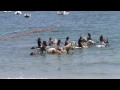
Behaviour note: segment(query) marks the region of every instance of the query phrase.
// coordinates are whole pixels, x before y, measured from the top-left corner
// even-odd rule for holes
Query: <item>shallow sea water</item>
[[[15,15],[13,10],[12,13],[5,13],[1,11],[0,12],[0,38],[5,38],[18,33],[27,32],[29,32],[33,30],[40,30],[47,27],[57,27],[52,30],[36,33],[31,34],[14,38],[8,38],[10,39],[4,41],[0,41],[0,78],[41,78],[45,79],[50,78],[105,78],[120,78],[120,43],[120,12],[118,11],[70,11],[70,13],[69,14],[64,16],[56,14],[56,11],[23,11],[22,15]],[[77,41],[80,35],[86,37],[88,32],[91,33],[92,37],[95,41],[99,42],[99,36],[102,35],[109,39],[110,45],[104,48],[98,48],[95,46],[91,46],[90,48],[84,49],[76,49],[72,51],[70,51],[70,54],[54,55],[46,54],[46,53],[34,56],[30,56],[31,51],[37,51],[29,49],[34,46],[37,46],[37,38],[41,37],[43,41],[44,40],[48,41],[49,37],[60,39],[61,39],[64,44],[64,42],[66,37],[68,36],[70,37],[70,41],[74,41],[73,40]],[[23,13],[30,13],[33,15],[29,18],[24,18]]]

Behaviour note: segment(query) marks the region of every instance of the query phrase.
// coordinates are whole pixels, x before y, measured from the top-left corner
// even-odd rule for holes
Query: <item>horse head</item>
[[[92,45],[96,44],[96,42],[92,40],[88,40],[87,43],[88,45]]]
[[[74,43],[70,43],[63,48],[63,49],[67,51],[68,54],[69,52],[69,50],[73,50],[74,49],[73,44]]]
[[[57,45],[58,41],[56,38],[53,40],[53,44],[56,45]]]

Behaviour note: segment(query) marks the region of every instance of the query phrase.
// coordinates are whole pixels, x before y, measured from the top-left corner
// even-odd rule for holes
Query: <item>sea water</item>
[[[15,15],[13,10],[11,13],[5,13],[2,11],[0,11],[0,38],[7,38],[7,40],[0,40],[0,78],[39,78],[43,79],[52,78],[120,78],[120,23],[120,11],[69,11],[69,15],[57,15],[56,11],[21,11],[24,13],[21,15]],[[61,39],[61,40],[64,45],[65,39],[68,35],[70,39],[70,41],[74,41],[73,40],[77,42],[80,36],[87,37],[87,33],[91,33],[93,40],[97,42],[98,45],[99,43],[99,39],[100,35],[102,35],[107,38],[108,38],[110,43],[107,47],[103,48],[97,48],[96,45],[91,46],[88,48],[71,50],[69,54],[53,55],[45,53],[39,55],[31,56],[30,55],[31,52],[36,51],[36,49],[31,50],[31,47],[36,46],[37,46],[37,39],[40,38],[47,41],[48,42],[50,36],[54,39]],[[13,38],[10,38],[10,36],[22,33],[29,32],[33,30],[40,30],[49,27],[57,27],[55,28],[50,30],[42,31],[44,32],[33,33]],[[23,14],[25,13],[31,13],[32,16],[29,18],[25,18]]]

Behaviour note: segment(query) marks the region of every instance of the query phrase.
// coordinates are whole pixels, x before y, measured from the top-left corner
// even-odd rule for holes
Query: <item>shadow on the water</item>
[[[61,61],[61,55],[58,55],[58,60]]]

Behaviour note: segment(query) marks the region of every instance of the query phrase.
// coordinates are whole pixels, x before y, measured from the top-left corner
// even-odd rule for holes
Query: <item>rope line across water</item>
[[[27,35],[35,33],[37,33],[45,31],[52,30],[58,27],[56,26],[54,27],[50,27],[39,30],[33,30],[29,32],[26,32],[22,33],[9,36],[5,38],[0,38],[0,40],[6,40],[10,38],[14,38]]]

